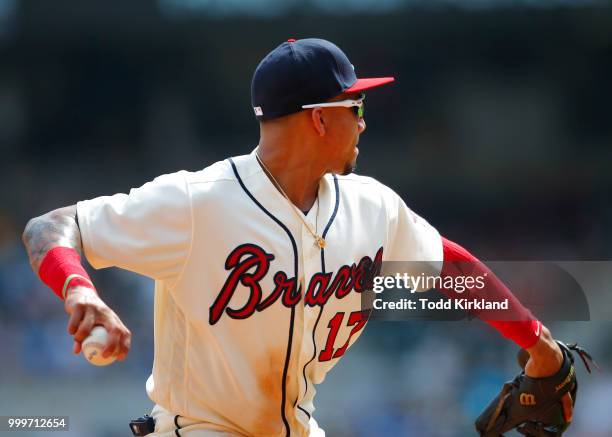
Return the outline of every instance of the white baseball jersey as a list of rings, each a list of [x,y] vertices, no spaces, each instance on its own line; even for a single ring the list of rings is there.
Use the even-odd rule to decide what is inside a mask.
[[[370,314],[361,308],[362,283],[387,260],[420,261],[442,261],[442,242],[437,231],[409,209],[393,191],[370,177],[326,175],[319,184],[318,199],[304,218],[326,241],[325,249],[318,248],[313,237],[263,171],[253,153],[218,162],[199,172],[182,171],[162,176],[128,193],[101,197],[78,203],[77,208],[85,256],[94,268],[118,267],[155,278],[155,351],[153,369],[146,388],[151,399],[163,409],[208,429],[248,436],[308,436],[313,424],[315,385],[319,383],[358,338]]]

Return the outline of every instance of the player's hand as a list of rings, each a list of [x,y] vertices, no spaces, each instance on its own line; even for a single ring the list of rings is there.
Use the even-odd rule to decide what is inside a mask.
[[[557,373],[563,364],[563,354],[559,346],[552,336],[549,330],[544,326],[542,326],[542,332],[538,341],[533,347],[526,350],[522,349],[519,355],[519,365],[524,368],[526,375],[533,378],[538,378],[549,377]],[[570,394],[568,391],[561,400],[564,419],[568,422],[572,422],[573,410],[573,402]]]
[[[68,289],[65,301],[65,310],[70,316],[67,329],[69,334],[73,336],[74,340],[73,350],[75,354],[81,353],[81,344],[89,335],[94,326],[101,325],[108,331],[108,343],[102,354],[105,358],[116,354],[118,360],[125,360],[131,345],[131,333],[113,310],[106,305],[93,289],[81,286]]]
[[[527,350],[528,355],[522,359],[528,359],[523,363],[519,363],[525,370],[525,374],[530,377],[535,378],[547,377],[555,374],[561,367],[563,363],[563,354],[557,342],[553,339],[549,330],[544,326],[542,326],[542,332],[536,344]]]

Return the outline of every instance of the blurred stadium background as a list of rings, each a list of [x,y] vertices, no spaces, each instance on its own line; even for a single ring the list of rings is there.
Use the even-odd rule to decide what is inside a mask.
[[[369,97],[366,112],[368,130],[362,138],[359,172],[376,177],[399,192],[408,204],[446,235],[488,260],[609,260],[612,255],[612,121],[612,7],[607,1],[533,0],[177,0],[102,2],[0,0],[0,409],[0,415],[70,415],[71,430],[57,435],[103,437],[129,435],[128,421],[152,408],[143,388],[152,361],[152,282],[117,269],[92,273],[100,290],[134,333],[133,348],[128,361],[98,370],[72,354],[62,304],[33,276],[19,238],[27,219],[86,198],[128,190],[160,174],[182,169],[197,170],[227,156],[248,153],[256,144],[259,132],[249,104],[250,77],[259,59],[284,39],[317,36],[333,40],[348,54],[360,75],[396,75],[399,81]],[[331,436],[473,436],[472,421],[503,382],[516,372],[515,348],[477,320],[472,322],[371,322],[365,334],[319,388],[316,405],[319,422]],[[604,364],[604,372],[582,380],[579,409],[569,436],[612,436],[612,374],[612,322],[551,322],[556,337],[581,341]]]

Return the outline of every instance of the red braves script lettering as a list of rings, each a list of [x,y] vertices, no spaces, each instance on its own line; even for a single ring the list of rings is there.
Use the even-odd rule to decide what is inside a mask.
[[[295,277],[289,278],[285,272],[281,271],[276,272],[273,278],[274,288],[270,294],[264,298],[260,281],[269,272],[270,262],[276,257],[255,244],[242,244],[232,251],[225,262],[225,267],[230,273],[214,303],[210,308],[209,323],[213,325],[218,322],[224,312],[230,317],[236,319],[242,319],[250,317],[256,311],[262,311],[274,303],[280,298],[283,305],[289,308],[295,306],[300,300],[302,296],[302,290],[298,285]],[[357,263],[341,266],[335,274],[329,273],[316,273],[311,278],[304,296],[304,304],[310,306],[324,306],[334,294],[339,300],[348,295],[351,290],[358,292],[372,288],[373,278],[380,273],[382,261],[383,247],[377,250],[374,260],[366,255]],[[239,284],[241,284],[251,292],[245,305],[237,309],[228,306]]]

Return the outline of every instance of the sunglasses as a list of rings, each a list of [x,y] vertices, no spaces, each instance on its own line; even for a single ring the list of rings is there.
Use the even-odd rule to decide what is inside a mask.
[[[352,108],[356,116],[362,118],[364,114],[364,106],[365,94],[362,92],[357,100],[350,99],[339,101],[302,105],[302,109],[308,109],[322,107],[348,107]]]

